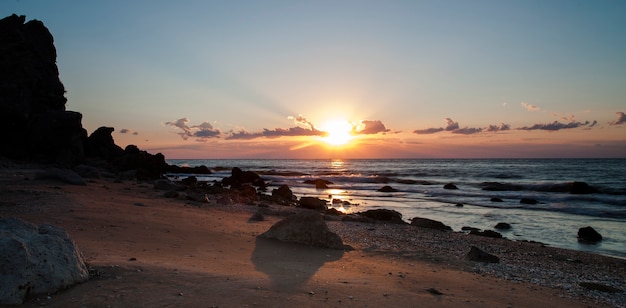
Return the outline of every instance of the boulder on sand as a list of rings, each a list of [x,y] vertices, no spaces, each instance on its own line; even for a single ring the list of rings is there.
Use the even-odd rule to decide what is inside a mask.
[[[282,241],[298,243],[311,246],[335,249],[345,249],[342,239],[335,233],[329,230],[322,215],[314,211],[307,210],[288,217],[276,223],[268,231],[258,236],[262,238],[275,239]]]
[[[487,263],[499,263],[500,261],[499,257],[496,256],[483,251],[477,247],[475,246],[471,246],[470,250],[467,254],[465,258],[470,261],[476,262]]]
[[[0,218],[0,305],[11,305],[22,304],[27,296],[37,294],[50,294],[88,279],[88,271],[81,255],[74,243],[64,229],[50,225],[42,225],[38,226],[28,223],[16,218]]]
[[[442,223],[442,222],[430,219],[418,217],[415,217],[411,219],[411,225],[414,226],[425,228],[440,230],[445,231],[452,231],[452,228]]]

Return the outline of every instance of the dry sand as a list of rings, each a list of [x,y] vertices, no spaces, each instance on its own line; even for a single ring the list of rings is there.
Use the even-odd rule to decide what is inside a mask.
[[[73,307],[314,307],[322,306],[335,307],[563,307],[611,306],[596,301],[584,293],[571,295],[562,289],[503,279],[486,273],[476,273],[468,262],[442,252],[421,250],[397,252],[392,249],[377,249],[381,244],[367,246],[358,228],[370,230],[396,227],[379,225],[367,227],[358,224],[328,223],[356,250],[348,251],[329,250],[256,238],[283,217],[265,215],[266,221],[249,221],[256,207],[247,205],[227,206],[164,198],[147,183],[117,182],[105,179],[90,181],[87,186],[75,186],[52,181],[33,180],[28,170],[3,170],[0,179],[0,216],[18,217],[35,224],[48,223],[65,228],[81,250],[91,270],[91,280],[59,293],[31,298],[24,306]],[[623,277],[625,260],[616,260],[621,269],[612,268],[613,274]],[[346,234],[351,228],[355,229],[353,237]],[[443,242],[446,234],[440,233]]]

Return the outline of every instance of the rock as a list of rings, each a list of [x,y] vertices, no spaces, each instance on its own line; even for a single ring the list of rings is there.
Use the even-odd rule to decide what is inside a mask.
[[[425,228],[440,230],[445,231],[452,231],[452,228],[442,223],[442,222],[430,219],[417,217],[415,217],[411,219],[411,225],[414,226]]]
[[[463,231],[480,231],[480,229],[478,228],[468,226],[464,226],[460,229]]]
[[[327,189],[329,184],[333,184],[332,182],[327,180],[321,179],[316,179],[314,180],[305,180],[304,183],[307,184],[312,184],[316,186],[316,189]]]
[[[498,222],[494,228],[497,229],[503,230],[507,230],[511,229],[511,225],[508,223],[500,222],[499,224]]]
[[[326,211],[327,209],[326,201],[315,197],[301,197],[299,201],[299,207],[319,211]]]
[[[336,216],[342,216],[346,215],[346,214],[334,208],[330,208],[332,209],[328,209],[325,211],[325,215]]]
[[[445,189],[454,190],[458,189],[458,188],[455,184],[449,183],[447,184],[445,184],[443,188]]]
[[[581,228],[579,228],[577,236],[579,241],[583,242],[594,243],[601,241],[603,239],[602,235],[598,233],[595,229],[589,226]]]
[[[27,296],[39,294],[51,294],[88,279],[88,271],[81,254],[72,240],[62,228],[50,225],[43,225],[37,226],[15,218],[0,218],[0,282],[0,305],[11,305],[22,304]]]
[[[530,198],[522,198],[520,201],[521,204],[537,204],[538,202],[537,200]]]
[[[76,172],[80,176],[83,178],[98,179],[102,177],[102,176],[99,169],[95,167],[86,165],[79,165],[74,168]]]
[[[292,191],[291,190],[287,185],[282,185],[278,188],[272,190],[272,196],[289,202],[293,201],[295,198]]]
[[[570,188],[569,193],[572,194],[588,194],[597,193],[600,192],[596,189],[588,185],[587,183],[583,182],[572,182]]]
[[[492,202],[502,202],[504,201],[500,198],[494,197],[489,200]]]
[[[329,230],[321,214],[313,211],[302,211],[302,212],[288,217],[274,224],[268,231],[260,235],[261,238],[276,239],[281,241],[298,243],[312,246],[329,248],[334,249],[344,249],[345,247],[340,237]]]
[[[471,235],[476,235],[485,237],[496,238],[502,238],[502,235],[499,233],[495,231],[489,230],[482,231],[476,230],[472,230],[468,233]]]
[[[65,89],[59,78],[59,73],[56,63],[57,56],[53,36],[41,21],[33,20],[26,22],[26,17],[13,14],[0,20],[0,139],[2,143],[0,155],[13,159],[38,161],[46,163],[53,163],[65,167],[71,167],[84,159],[83,143],[87,135],[81,124],[82,116],[79,112],[65,111]]]
[[[454,205],[457,207],[462,207],[465,205],[461,203],[458,203]]]
[[[552,192],[558,192],[574,194],[587,194],[598,193],[598,190],[590,186],[584,182],[569,182],[571,183],[557,184],[550,187],[547,191]]]
[[[107,161],[112,161],[118,159],[124,155],[124,150],[115,144],[112,134],[115,128],[102,126],[98,128],[88,136],[84,143],[85,155],[86,157],[103,159]]]
[[[185,188],[179,185],[178,185],[167,179],[159,179],[154,181],[153,185],[155,190],[177,191],[181,191]]]
[[[383,188],[378,189],[379,192],[397,192],[397,190],[396,189],[386,185],[386,186],[381,187]]]
[[[185,186],[188,187],[192,188],[196,186],[198,182],[197,177],[193,176],[189,176],[181,180],[180,183]]]
[[[499,263],[500,261],[499,257],[496,256],[488,253],[481,250],[477,247],[475,246],[471,246],[470,250],[467,254],[465,258],[467,260],[475,262],[488,263]]]
[[[222,184],[226,186],[231,186],[231,188],[237,188],[246,183],[259,187],[265,187],[265,183],[257,173],[250,171],[242,171],[239,167],[234,167],[231,172],[231,176],[226,178],[222,179]]]
[[[358,214],[365,217],[379,221],[389,222],[393,223],[402,224],[407,224],[402,219],[402,215],[398,212],[393,210],[383,209],[377,209],[373,210],[369,210],[364,212],[359,212]]]
[[[75,172],[71,170],[66,169],[54,168],[50,168],[44,171],[36,173],[35,179],[48,179],[59,180],[66,183],[74,185],[86,186],[87,184],[85,180]]]
[[[208,167],[204,166],[197,166],[193,167],[183,166],[170,165],[167,169],[167,172],[173,173],[190,174],[210,174],[212,173],[210,169]]]
[[[257,210],[249,219],[249,221],[264,221],[265,219],[265,218],[261,210]]]
[[[152,154],[141,150],[134,145],[128,145],[124,150],[123,156],[122,156],[114,162],[121,171],[136,170],[136,178],[142,180],[152,180],[160,178],[167,170],[169,166],[165,161],[164,155],[160,153]]]

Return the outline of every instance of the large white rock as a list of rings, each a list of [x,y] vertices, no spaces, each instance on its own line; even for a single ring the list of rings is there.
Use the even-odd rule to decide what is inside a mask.
[[[42,225],[38,226],[28,223],[16,218],[0,218],[0,305],[22,304],[28,295],[53,293],[88,279],[88,271],[82,257],[75,244],[64,229],[51,225]]]

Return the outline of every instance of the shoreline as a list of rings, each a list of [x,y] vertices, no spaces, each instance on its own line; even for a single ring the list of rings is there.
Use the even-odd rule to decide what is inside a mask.
[[[116,182],[111,179],[88,180],[87,186],[74,186],[51,180],[24,180],[30,175],[23,170],[2,170],[2,216],[17,217],[33,223],[50,223],[65,228],[80,248],[92,271],[92,280],[57,294],[32,298],[24,306],[56,306],[153,304],[158,305],[207,305],[229,306],[244,304],[266,306],[366,305],[435,306],[534,306],[547,304],[561,307],[626,306],[626,294],[588,290],[579,283],[590,282],[625,289],[626,260],[564,249],[544,247],[540,244],[482,237],[394,224],[327,221],[328,227],[356,250],[347,252],[260,241],[256,237],[296,208],[271,204],[264,221],[251,221],[250,217],[260,208],[252,205],[219,203],[217,196],[210,195],[210,203],[165,198],[147,182]],[[484,264],[463,260],[472,244],[501,258],[499,264]]]

